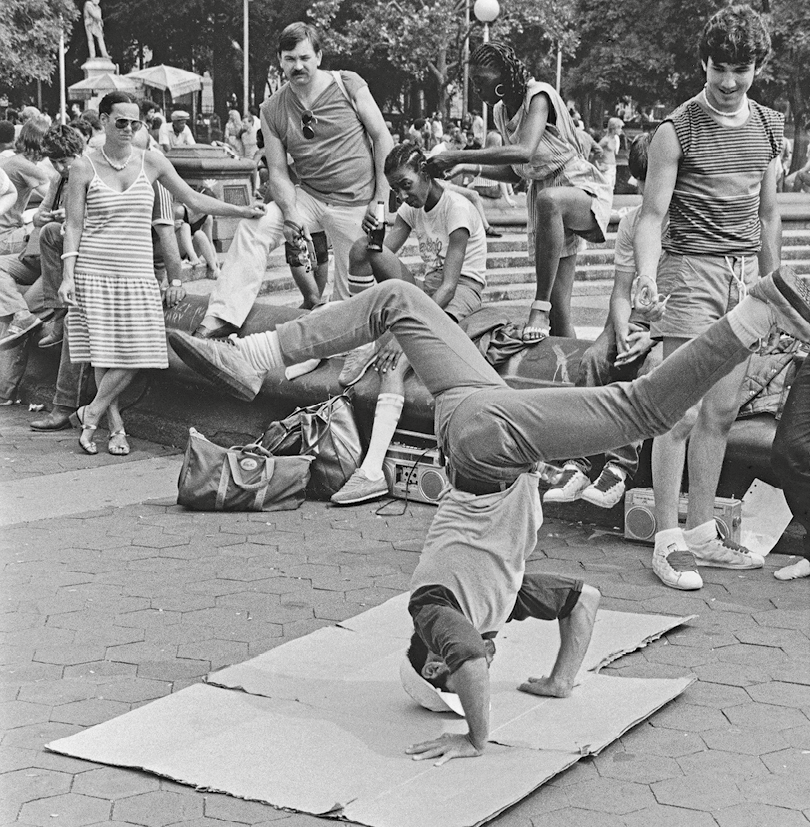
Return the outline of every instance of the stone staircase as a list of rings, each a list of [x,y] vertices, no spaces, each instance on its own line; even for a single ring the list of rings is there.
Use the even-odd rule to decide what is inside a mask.
[[[484,295],[485,302],[518,302],[525,305],[534,296],[534,269],[529,264],[526,236],[527,213],[524,200],[514,209],[487,206],[487,215],[491,224],[504,234],[502,238],[488,238],[487,278],[489,283]],[[606,242],[598,245],[589,243],[578,255],[574,298],[601,297],[603,305],[611,291],[613,272],[613,251],[619,214],[638,203],[638,196],[617,196],[614,202],[615,220],[611,222]],[[810,273],[810,196],[780,195],[783,230],[782,260],[801,273]],[[285,261],[283,247],[270,254],[260,296],[269,304],[298,305],[300,298]],[[213,282],[207,279],[203,270],[188,271],[188,292],[196,294],[207,294],[213,287]],[[412,237],[402,250],[402,258],[416,275],[424,271],[415,241]]]

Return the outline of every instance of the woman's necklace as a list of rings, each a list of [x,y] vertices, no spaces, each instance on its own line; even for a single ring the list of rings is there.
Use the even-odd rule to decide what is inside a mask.
[[[132,157],[133,153],[131,147],[129,154],[124,162],[120,164],[113,161],[105,152],[103,147],[100,147],[100,151],[102,155],[107,162],[113,169],[117,171],[121,171],[125,169],[129,163]]]
[[[709,101],[705,89],[703,91],[704,103],[710,110],[719,116],[729,118],[737,117],[747,110],[749,103],[746,95],[744,97],[743,102],[738,110],[731,112],[722,111],[714,107]]]

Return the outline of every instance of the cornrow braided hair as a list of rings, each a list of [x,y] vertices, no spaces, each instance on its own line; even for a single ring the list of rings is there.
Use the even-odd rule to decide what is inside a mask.
[[[501,42],[493,41],[478,46],[470,56],[470,64],[474,66],[495,68],[502,76],[505,89],[504,97],[515,103],[522,103],[525,96],[530,74],[524,63],[517,56],[512,48]]]
[[[427,161],[426,157],[418,145],[409,141],[405,141],[395,146],[387,156],[384,165],[384,174],[388,175],[404,166],[409,168],[418,174],[427,174],[426,165]]]

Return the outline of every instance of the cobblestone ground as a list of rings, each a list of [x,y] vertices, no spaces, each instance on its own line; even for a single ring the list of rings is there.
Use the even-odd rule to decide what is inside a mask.
[[[43,745],[195,683],[211,670],[246,659],[317,628],[357,614],[406,589],[433,508],[412,505],[403,516],[375,517],[373,505],[341,510],[310,502],[297,511],[254,515],[188,514],[165,499],[95,511],[94,502],[76,502],[76,515],[9,526],[2,530],[2,572],[0,717],[4,732],[0,746],[0,825],[70,827],[96,824],[205,827],[272,824],[282,827],[317,827],[326,821],[220,795],[204,793],[142,773],[97,765],[45,752]],[[704,571],[705,588],[684,594],[662,587],[650,570],[650,550],[589,527],[550,521],[542,528],[532,568],[576,573],[602,590],[606,609],[698,615],[688,626],[612,665],[611,674],[651,677],[695,675],[698,679],[683,695],[594,758],[586,758],[492,822],[508,827],[793,827],[810,822],[810,621],[807,580],[781,584],[771,574],[786,558],[770,556],[763,572]],[[26,428],[30,415],[17,408],[0,411],[0,486],[40,475],[46,516],[52,474],[118,462],[122,489],[134,462],[167,453],[164,448],[137,441],[127,464],[101,453],[96,459],[79,454],[74,431],[36,436]]]

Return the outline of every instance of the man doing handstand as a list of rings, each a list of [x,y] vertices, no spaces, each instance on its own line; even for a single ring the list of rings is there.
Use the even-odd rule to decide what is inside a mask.
[[[492,646],[475,638],[496,630],[508,619],[536,615],[559,618],[566,638],[549,679],[529,681],[520,687],[541,694],[567,694],[585,653],[599,593],[574,581],[552,576],[524,577],[524,561],[534,548],[541,517],[535,469],[538,463],[576,455],[594,454],[669,430],[714,384],[744,360],[775,323],[801,339],[810,340],[810,280],[785,268],[759,280],[741,303],[701,335],[675,351],[660,367],[634,382],[583,388],[511,389],[487,362],[461,328],[447,320],[443,310],[417,287],[399,280],[387,281],[352,298],[277,327],[274,331],[220,341],[198,339],[175,330],[168,337],[179,358],[221,387],[247,401],[256,397],[267,370],[352,350],[391,331],[423,384],[435,399],[435,427],[438,443],[447,458],[449,486],[442,496],[414,577],[411,604],[417,638],[427,650],[421,672],[426,681],[439,682],[458,694],[470,728],[465,735],[451,734],[408,748],[413,757],[444,760],[481,755],[489,736],[489,695],[488,662]],[[661,314],[659,296],[648,302],[649,316]],[[482,587],[487,570],[498,578]]]

